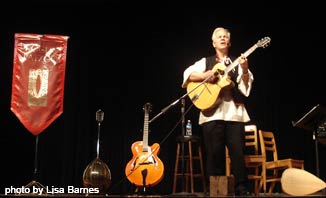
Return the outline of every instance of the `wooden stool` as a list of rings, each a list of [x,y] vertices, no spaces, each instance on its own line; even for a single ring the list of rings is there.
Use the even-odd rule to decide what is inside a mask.
[[[206,185],[203,165],[203,161],[201,143],[201,139],[197,136],[178,136],[177,139],[177,148],[175,166],[174,172],[173,189],[173,193],[176,193],[177,181],[183,181],[182,192],[189,192],[189,188],[188,187],[190,182],[190,193],[195,193],[194,183],[194,179],[197,178],[201,180],[202,186],[204,193],[206,192]],[[183,149],[184,153],[182,157],[182,146],[184,146]],[[186,165],[183,168],[182,165]]]

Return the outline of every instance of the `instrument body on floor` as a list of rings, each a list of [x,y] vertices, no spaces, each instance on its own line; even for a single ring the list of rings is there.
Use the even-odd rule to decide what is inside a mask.
[[[282,190],[286,193],[290,195],[297,196],[302,196],[312,194],[326,188],[326,183],[322,180],[316,176],[302,169],[292,168],[288,168],[282,173],[281,182]]]

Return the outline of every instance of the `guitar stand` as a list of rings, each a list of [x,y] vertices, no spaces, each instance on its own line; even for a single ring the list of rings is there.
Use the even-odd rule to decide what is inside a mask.
[[[137,186],[133,185],[135,186],[135,190],[134,190],[133,194],[137,196],[145,196],[150,195],[153,193],[150,191],[150,187],[152,186],[146,186],[148,187],[144,186]]]
[[[136,187],[135,194],[140,195],[148,195],[147,187],[141,186],[143,187]]]
[[[148,171],[149,170],[145,169],[141,171],[142,177],[142,182],[143,180],[142,184],[143,184],[140,188],[140,186],[136,188],[136,192],[139,192],[136,194],[141,195],[148,195],[148,192],[146,186],[146,180],[148,172]]]
[[[138,195],[147,195],[149,194],[146,186],[146,182],[144,181],[146,181],[147,173],[147,169],[145,169],[141,171],[142,176],[143,180],[143,185],[141,186],[136,187],[135,193]]]

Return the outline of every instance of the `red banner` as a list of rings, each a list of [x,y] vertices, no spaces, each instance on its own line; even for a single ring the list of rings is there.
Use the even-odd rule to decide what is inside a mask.
[[[38,135],[45,129],[58,117],[62,114],[63,110],[64,88],[67,46],[68,36],[54,35],[43,35],[33,34],[15,33],[14,63],[12,81],[11,111],[13,112],[25,127],[34,135]]]

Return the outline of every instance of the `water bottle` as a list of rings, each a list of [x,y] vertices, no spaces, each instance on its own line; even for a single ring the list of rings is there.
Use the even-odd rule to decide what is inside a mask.
[[[186,132],[185,136],[191,136],[192,134],[192,125],[191,120],[188,120],[186,126]]]

